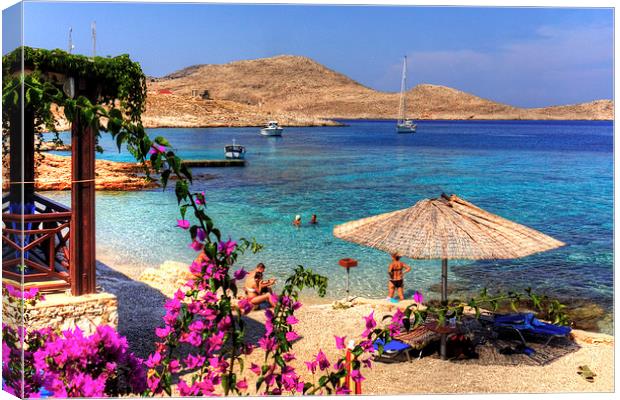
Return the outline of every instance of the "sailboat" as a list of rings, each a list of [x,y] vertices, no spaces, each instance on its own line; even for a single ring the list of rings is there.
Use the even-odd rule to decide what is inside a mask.
[[[416,130],[416,124],[414,124],[412,120],[405,118],[406,111],[406,89],[407,67],[407,57],[405,56],[404,58],[402,74],[401,86],[399,108],[399,114],[397,124],[397,133],[414,133]]]

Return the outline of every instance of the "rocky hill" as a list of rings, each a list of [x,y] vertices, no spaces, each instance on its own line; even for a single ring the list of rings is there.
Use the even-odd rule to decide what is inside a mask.
[[[396,118],[398,107],[399,94],[376,91],[361,84],[306,57],[286,55],[268,58],[235,62],[219,65],[195,65],[161,78],[153,79],[149,82],[150,98],[169,96],[164,94],[155,95],[161,91],[169,91],[180,98],[165,97],[166,100],[152,100],[147,108],[147,117],[165,119],[168,111],[198,118],[203,115],[207,124],[212,118],[200,110],[221,108],[221,121],[236,120],[242,121],[258,119],[252,125],[263,123],[270,116],[276,119],[296,121],[300,124],[311,121],[338,118]],[[519,108],[485,99],[445,86],[421,84],[408,91],[408,115],[417,119],[613,119],[613,102],[609,100],[599,100],[588,103],[540,108]],[[191,97],[192,89],[201,95],[206,92],[211,101],[197,98],[191,102],[191,107],[179,100]],[[168,100],[175,105],[157,108],[155,103]],[[181,112],[181,108],[193,108]]]

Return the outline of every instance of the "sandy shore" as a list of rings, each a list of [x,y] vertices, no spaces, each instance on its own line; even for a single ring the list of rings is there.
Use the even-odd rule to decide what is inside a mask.
[[[578,346],[577,350],[569,353],[543,366],[521,365],[481,365],[477,360],[465,361],[442,361],[435,355],[421,358],[410,363],[386,364],[374,363],[372,370],[365,370],[366,379],[363,384],[363,394],[398,394],[453,393],[498,393],[609,392],[614,390],[613,358],[614,354],[614,337],[609,335],[574,330],[573,337]],[[139,356],[146,357],[151,350],[154,339],[153,330],[160,325],[164,302],[183,279],[184,269],[180,263],[167,262],[161,268],[145,270],[140,277],[129,277],[101,263],[98,269],[98,284],[119,297],[119,331],[128,338],[132,348]],[[334,342],[334,335],[357,338],[363,329],[363,318],[373,310],[379,322],[383,315],[394,312],[394,306],[381,300],[365,300],[352,308],[334,309],[329,300],[307,300],[297,314],[300,321],[296,328],[301,337],[294,347],[298,360],[292,361],[305,378],[311,382],[312,378],[302,361],[312,359],[319,349],[323,349],[332,361],[338,354]],[[262,311],[254,311],[247,317],[249,340],[257,340],[264,332],[264,315]],[[597,375],[593,383],[589,383],[577,374],[577,366],[587,364]],[[262,359],[261,351],[256,351],[249,359],[256,362]]]

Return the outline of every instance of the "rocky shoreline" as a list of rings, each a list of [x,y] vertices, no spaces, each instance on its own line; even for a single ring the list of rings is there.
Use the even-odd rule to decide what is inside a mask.
[[[95,171],[96,175],[95,182],[95,190],[121,191],[129,191],[153,188],[160,186],[155,182],[146,180],[140,165],[133,163],[126,163],[103,160],[96,160]],[[71,157],[62,156],[46,153],[36,153],[35,190],[42,191],[71,190]],[[9,184],[9,180],[8,176],[3,176],[3,189],[7,191]],[[8,167],[3,170],[8,172]]]

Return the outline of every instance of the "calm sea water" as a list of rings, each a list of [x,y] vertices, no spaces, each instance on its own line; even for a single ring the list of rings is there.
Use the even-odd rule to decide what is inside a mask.
[[[468,293],[484,287],[507,289],[531,288],[564,299],[588,299],[611,311],[613,291],[613,124],[609,122],[421,122],[415,135],[396,135],[393,121],[346,121],[346,127],[286,128],[283,138],[261,138],[256,128],[150,129],[150,136],[165,135],[184,159],[223,158],[223,147],[234,139],[248,148],[246,168],[194,169],[195,174],[214,174],[214,179],[197,179],[193,189],[206,191],[210,214],[226,235],[254,237],[266,247],[260,254],[244,256],[239,262],[248,269],[260,261],[267,264],[268,273],[283,280],[298,263],[329,276],[329,296],[344,296],[345,272],[336,262],[342,257],[358,258],[360,266],[351,273],[352,294],[385,297],[389,257],[382,252],[338,240],[331,235],[334,224],[407,207],[424,198],[454,193],[489,211],[534,228],[568,243],[566,247],[521,259],[489,262],[455,261],[450,263],[449,283]],[[98,192],[97,197],[97,239],[100,253],[115,263],[126,265],[135,273],[168,260],[190,261],[195,253],[187,247],[187,237],[174,225],[178,214],[174,192],[157,190],[137,192]],[[405,284],[409,295],[414,289],[437,297],[428,289],[440,279],[440,261],[404,260],[414,267]],[[100,158],[123,161],[132,160],[127,152],[120,153],[106,136],[102,143],[106,151]],[[295,214],[301,214],[305,225],[300,230],[290,226]],[[318,214],[319,226],[306,225],[312,213]],[[54,198],[69,203],[68,193],[51,193]]]

